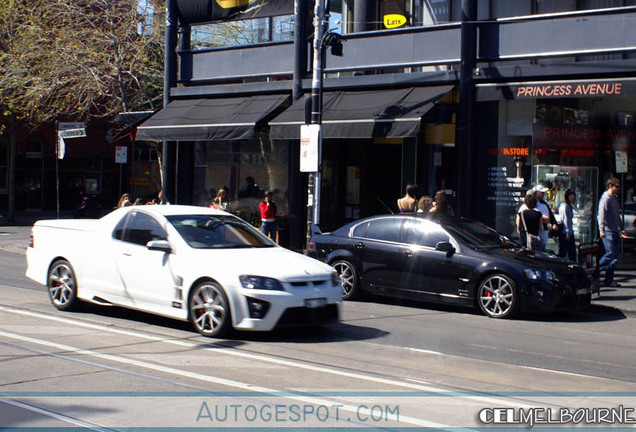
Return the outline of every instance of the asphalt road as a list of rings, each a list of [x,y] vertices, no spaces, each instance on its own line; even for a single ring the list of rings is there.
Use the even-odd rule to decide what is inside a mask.
[[[636,417],[636,341],[633,318],[589,312],[541,316],[527,316],[514,320],[491,320],[474,311],[376,299],[344,303],[344,322],[316,330],[281,330],[270,333],[238,333],[224,340],[202,338],[184,323],[127,310],[89,306],[76,313],[60,313],[50,305],[45,290],[24,278],[24,255],[11,236],[24,236],[24,229],[4,235],[10,228],[3,228],[0,239],[0,427],[73,427],[92,430],[122,430],[133,427],[167,428],[264,427],[294,430],[305,427],[365,427],[389,429],[396,427],[491,427],[494,421],[512,422],[518,413],[533,413],[516,426],[528,426],[531,417],[540,426],[548,413],[584,413],[589,415],[623,410],[625,426]],[[582,425],[607,426],[597,422]]]

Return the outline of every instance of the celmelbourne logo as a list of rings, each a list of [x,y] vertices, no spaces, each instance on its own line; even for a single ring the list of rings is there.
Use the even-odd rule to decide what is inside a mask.
[[[384,16],[384,24],[387,29],[397,28],[402,26],[407,23],[407,19],[405,16],[398,14],[388,14]]]

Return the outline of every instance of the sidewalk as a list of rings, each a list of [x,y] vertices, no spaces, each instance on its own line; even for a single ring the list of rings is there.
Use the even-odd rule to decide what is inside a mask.
[[[617,288],[601,287],[600,294],[593,293],[592,298],[592,304],[596,312],[603,313],[617,314],[621,313],[626,316],[636,317],[636,249],[630,250],[626,249],[619,262],[617,270],[615,274],[615,279],[621,286]],[[14,226],[29,227],[37,220],[44,219],[56,219],[56,211],[47,211],[43,212],[37,211],[28,212],[16,212],[15,219],[11,224],[7,221],[6,214],[0,214],[0,232],[3,227]],[[27,237],[20,242],[13,245],[4,245],[0,244],[0,248],[16,251],[24,251],[27,245]],[[60,218],[73,218],[72,211],[67,211],[60,214]]]
[[[592,304],[616,309],[627,316],[636,317],[636,253],[626,249],[623,255],[619,261],[618,267],[615,273],[615,279],[621,286],[617,288],[603,287],[600,288],[600,295],[594,293],[592,297]]]

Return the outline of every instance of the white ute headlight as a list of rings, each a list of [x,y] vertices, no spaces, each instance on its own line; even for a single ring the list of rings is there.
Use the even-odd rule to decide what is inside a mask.
[[[541,269],[537,269],[527,268],[523,270],[525,274],[528,279],[533,280],[551,281],[555,280],[555,276],[552,271]]]
[[[251,289],[268,290],[278,290],[282,291],[284,290],[281,284],[278,280],[272,278],[259,276],[247,275],[240,275],[239,278],[241,285],[245,288]]]
[[[336,271],[334,271],[331,273],[331,277],[332,285],[336,285],[341,286],[342,284],[340,277]]]

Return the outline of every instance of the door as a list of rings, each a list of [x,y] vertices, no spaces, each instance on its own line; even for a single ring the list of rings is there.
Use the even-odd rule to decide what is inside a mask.
[[[115,260],[124,288],[122,295],[127,302],[136,307],[157,311],[171,309],[175,294],[175,278],[171,266],[171,254],[162,251],[150,250],[145,245],[152,240],[167,240],[166,232],[159,222],[143,211],[133,210],[125,220],[115,229],[114,236]]]
[[[391,289],[400,288],[400,277],[402,261],[402,248],[399,241],[404,218],[398,217],[384,217],[369,221],[364,237],[358,238],[352,238],[352,246],[362,263],[362,277],[369,286],[376,289],[382,287]]]
[[[409,278],[413,287],[420,291],[422,295],[432,295],[448,297],[464,297],[468,294],[464,289],[474,265],[464,262],[465,257],[458,253],[448,253],[444,250],[438,250],[437,245],[442,242],[451,243],[457,251],[457,242],[438,224],[432,221],[422,219],[418,220],[412,219],[406,228],[406,236],[405,240],[411,252],[407,262],[408,274],[413,275]]]

